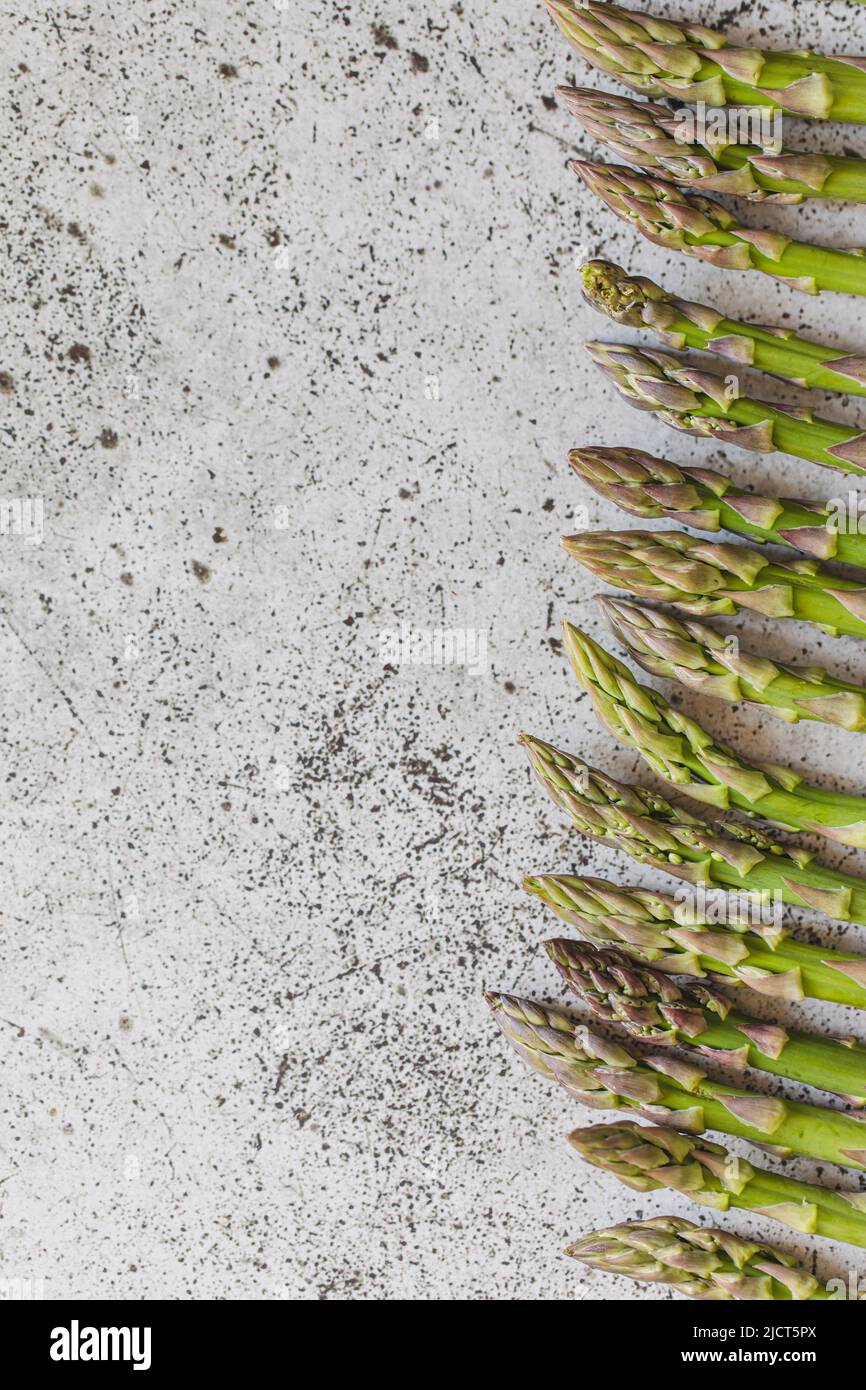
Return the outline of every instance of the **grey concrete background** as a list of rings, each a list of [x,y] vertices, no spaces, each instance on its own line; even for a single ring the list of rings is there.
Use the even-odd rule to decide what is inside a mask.
[[[482,0],[409,10],[394,0],[326,0],[318,5],[136,3],[5,10],[3,444],[5,496],[44,498],[44,542],[2,535],[2,698],[6,775],[2,976],[3,1104],[0,1275],[38,1281],[46,1298],[588,1299],[667,1296],[583,1272],[559,1253],[568,1238],[626,1215],[696,1211],[675,1197],[641,1198],[576,1165],[561,1136],[586,1117],[507,1054],[480,1001],[483,986],[558,994],[537,944],[554,924],[518,890],[522,871],[574,868],[635,882],[630,864],[580,843],[533,787],[513,735],[523,726],[628,777],[638,763],[600,733],[564,666],[557,625],[566,614],[598,632],[590,582],[556,545],[586,507],[589,525],[623,524],[567,475],[565,451],[578,442],[633,443],[812,497],[839,490],[839,480],[785,459],[723,453],[621,407],[581,354],[582,338],[617,335],[581,305],[574,269],[583,255],[603,253],[691,295],[863,350],[862,309],[839,297],[813,301],[753,276],[719,273],[645,245],[581,192],[564,161],[581,146],[576,125],[550,102],[557,81],[597,82],[530,0]],[[675,9],[769,44],[864,51],[863,14],[847,3],[756,4],[745,14],[684,0]],[[792,729],[694,700],[694,711],[746,749],[855,786],[864,762],[857,739],[820,728]],[[383,634],[404,624],[481,631],[488,646],[483,670],[382,664]],[[845,246],[866,239],[862,211],[749,208],[742,216]],[[761,647],[866,676],[859,645],[748,623]],[[808,146],[866,153],[857,129],[796,130]],[[850,1263],[839,1247],[780,1235],[830,1275]],[[857,1020],[802,1005],[798,1018],[850,1031]],[[852,946],[864,932],[822,928]]]

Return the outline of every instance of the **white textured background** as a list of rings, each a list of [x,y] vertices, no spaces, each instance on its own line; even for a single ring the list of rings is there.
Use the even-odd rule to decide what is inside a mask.
[[[522,726],[627,777],[639,764],[600,733],[564,666],[557,627],[565,615],[599,633],[589,580],[557,545],[583,505],[593,526],[624,524],[566,472],[566,449],[581,443],[631,443],[806,496],[838,494],[840,479],[803,463],[716,450],[622,407],[580,352],[584,337],[626,337],[582,306],[574,269],[584,254],[603,254],[734,314],[797,325],[845,348],[866,350],[861,305],[835,296],[816,302],[754,275],[723,274],[644,244],[583,192],[564,162],[581,147],[579,129],[550,99],[557,81],[597,84],[532,0],[483,0],[409,9],[395,0],[324,0],[319,4],[86,4],[34,14],[19,2],[4,17],[3,371],[3,494],[45,498],[45,543],[2,536],[4,835],[0,1275],[44,1280],[47,1298],[584,1299],[668,1296],[584,1271],[559,1253],[566,1240],[612,1219],[697,1209],[669,1194],[641,1198],[573,1160],[562,1135],[590,1117],[520,1066],[485,1014],[482,987],[559,994],[538,942],[556,926],[517,887],[523,871],[577,869],[633,883],[631,863],[580,843],[532,785],[513,735]],[[769,45],[866,50],[866,10],[845,3],[755,4],[740,11],[684,0],[672,9]],[[688,707],[743,748],[854,787],[863,774],[863,740],[824,728],[795,729],[692,699]],[[490,658],[483,673],[382,666],[379,634],[402,623],[483,629]],[[760,648],[866,677],[862,645],[749,621]],[[742,217],[843,246],[866,240],[866,211],[747,208]],[[854,127],[800,130],[789,124],[789,142],[866,154],[866,135]],[[766,1225],[752,1227],[840,1273],[846,1253]],[[866,946],[866,930],[824,927],[825,935]],[[823,1023],[846,1032],[858,1021],[828,1008]]]

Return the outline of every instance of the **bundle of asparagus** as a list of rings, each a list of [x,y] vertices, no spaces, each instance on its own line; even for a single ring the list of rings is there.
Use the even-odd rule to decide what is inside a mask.
[[[762,544],[774,544],[796,549],[815,557],[866,567],[866,536],[860,532],[860,499],[855,495],[822,503],[799,499],[775,498],[742,491],[727,476],[710,469],[685,467],[632,448],[593,447],[570,450],[569,463],[576,475],[602,496],[629,513],[647,519],[666,517],[698,530],[715,533],[722,529]]]
[[[778,765],[749,763],[726,744],[717,740],[696,722],[670,705],[660,694],[635,680],[631,671],[587,635],[569,623],[563,623],[565,645],[575,676],[591,698],[598,719],[619,741],[637,750],[655,773],[674,785],[687,786],[692,797],[720,809],[734,807],[787,829],[814,832],[843,844],[866,848],[866,798],[811,786],[795,771]]]
[[[638,664],[653,675],[671,679],[698,693],[728,701],[746,701],[766,707],[770,713],[792,724],[802,719],[820,721],[852,731],[866,731],[866,689],[831,676],[819,665],[801,668],[783,665],[740,649],[738,639],[727,637],[708,625],[695,620],[681,621],[657,609],[605,596],[599,601],[613,631]]]
[[[588,1030],[560,1008],[505,993],[488,992],[485,997],[502,1032],[524,1061],[548,1080],[556,1081],[575,1099],[593,1108],[631,1108],[643,1117],[696,1135],[708,1128],[752,1141],[782,1156],[799,1155],[866,1170],[866,1126],[855,1115],[764,1095],[710,1079],[701,1068],[666,1051],[637,1054]]]
[[[848,474],[866,475],[866,432],[816,416],[809,410],[775,405],[740,394],[736,376],[724,377],[706,370],[698,360],[657,349],[640,349],[634,346],[590,341],[584,345],[594,363],[613,383],[620,395],[635,408],[652,412],[670,427],[698,437],[708,437],[758,453],[782,451]]]
[[[735,365],[752,367],[806,387],[866,397],[866,356],[849,354],[798,336],[793,330],[761,326],[725,317],[713,308],[674,296],[644,276],[629,276],[621,267],[600,258],[585,263],[580,269],[583,296],[590,305],[623,326],[648,329],[674,349],[688,347],[715,354]]]
[[[682,1218],[670,1216],[623,1223],[583,1237],[568,1247],[564,1253],[595,1269],[623,1274],[635,1280],[669,1285],[684,1296],[701,1300],[787,1301],[834,1300],[844,1296],[832,1291],[798,1265],[794,1258],[770,1245],[744,1240],[722,1230],[698,1227]]]
[[[667,1186],[721,1210],[739,1206],[793,1227],[866,1246],[866,1200],[759,1170],[699,1136],[708,1128],[748,1139],[781,1156],[798,1154],[866,1170],[864,1132],[857,1116],[765,1096],[712,1080],[693,1061],[697,1053],[740,1071],[749,1066],[866,1103],[866,1047],[765,1023],[735,1008],[715,979],[784,999],[818,998],[866,1008],[866,957],[796,942],[765,909],[773,898],[866,924],[866,880],[816,864],[810,852],[782,846],[754,825],[728,819],[712,826],[639,786],[622,785],[541,740],[520,736],[542,784],[582,832],[702,889],[708,884],[747,895],[753,911],[716,914],[695,902],[571,875],[533,876],[524,884],[593,944],[558,938],[545,944],[562,977],[598,1017],[657,1049],[637,1054],[591,1032],[557,1008],[503,993],[486,996],[501,1030],[529,1064],[591,1107],[626,1107],[666,1126],[643,1129],[629,1122],[574,1131],[570,1141],[581,1155],[642,1193]],[[694,617],[748,610],[809,622],[828,632],[866,636],[866,583],[836,576],[816,561],[833,558],[866,567],[866,540],[838,503],[755,496],[714,470],[683,468],[630,449],[581,449],[569,455],[573,470],[625,510],[802,550],[814,559],[779,562],[741,544],[707,543],[679,531],[566,537],[563,543],[588,569],[635,595],[669,600],[691,620],[608,598],[603,605],[616,634],[647,670],[721,699],[759,703],[786,721],[817,720],[854,731],[866,731],[866,690],[815,667],[790,667],[750,654]],[[866,159],[786,150],[698,124],[678,110],[578,88],[556,89],[589,133],[650,174],[585,160],[570,166],[611,209],[649,240],[723,268],[758,270],[800,291],[866,294],[866,253],[812,245],[766,229],[747,228],[703,190],[789,204],[820,197],[866,202]],[[555,22],[588,61],[644,94],[866,123],[866,59],[741,48],[704,25],[669,22],[608,4],[545,0]],[[866,799],[812,787],[788,767],[749,763],[646,686],[586,635],[565,624],[567,654],[604,724],[663,777],[705,803],[866,848]],[[762,452],[778,450],[848,473],[866,476],[866,431],[740,394],[739,383],[665,352],[589,342],[591,357],[629,401],[682,431]],[[776,1249],[670,1217],[629,1223],[583,1238],[566,1252],[591,1265],[670,1285],[690,1297],[815,1301],[837,1296]],[[675,348],[691,347],[813,387],[866,396],[866,358],[831,349],[787,331],[738,322],[600,260],[581,267],[585,298],[619,323],[649,328]]]
[[[744,197],[750,200],[797,204],[810,197],[866,202],[866,160],[856,156],[828,156],[800,151],[769,153],[759,146],[737,143],[705,130],[698,139],[696,123],[687,114],[667,106],[633,100],[592,89],[557,87],[557,94],[589,133],[629,162],[698,191],[704,190]]]
[[[778,921],[774,902],[758,888],[724,889],[679,890],[676,896],[634,887],[622,887],[597,878],[567,875],[527,875],[522,885],[587,940],[605,948],[614,946],[633,960],[657,967],[668,975],[708,978],[752,990],[766,997],[796,1001],[808,997],[866,1009],[866,957],[795,941]],[[707,869],[724,861],[707,859]]]
[[[716,986],[675,980],[661,970],[639,965],[616,948],[599,948],[583,942],[558,938],[545,942],[545,948],[568,986],[580,997],[597,1019],[622,1026],[635,1041],[674,1045],[699,1053],[738,1072],[750,1067],[841,1095],[858,1107],[866,1104],[866,1049],[856,1043],[821,1038],[768,1023],[734,1010],[728,996]]]
[[[665,1127],[646,1127],[629,1120],[613,1124],[590,1126],[570,1132],[568,1141],[584,1161],[615,1176],[623,1185],[642,1193],[671,1188],[702,1205],[723,1211],[733,1208],[750,1211],[806,1234],[816,1234],[866,1248],[866,1193],[836,1192],[816,1184],[800,1182],[770,1170],[759,1168],[729,1152],[724,1146],[702,1138],[694,1138]]]
[[[651,242],[707,262],[720,269],[757,270],[806,293],[817,294],[825,290],[866,296],[866,260],[861,249],[843,251],[794,240],[768,228],[754,229],[740,225],[734,215],[717,202],[702,195],[684,191],[671,182],[618,165],[587,161],[570,161],[569,168],[619,217]]]
[[[866,637],[866,584],[836,576],[813,560],[772,561],[748,546],[732,543],[706,542],[682,532],[637,530],[624,532],[600,532],[564,537],[561,543],[569,553],[600,579],[640,597],[659,600],[693,616],[726,616],[744,610],[813,623],[832,636],[841,633]]]
[[[683,102],[705,102],[709,107],[726,105],[763,106],[807,119],[832,119],[860,123],[866,122],[866,63],[863,58],[840,56],[825,57],[807,50],[788,52],[737,47],[720,33],[695,22],[672,22],[610,4],[596,3],[577,5],[568,0],[545,0],[552,18],[572,45],[593,66],[620,79],[626,86],[646,96],[672,96]]]
[[[815,863],[813,854],[796,846],[785,847],[756,827],[731,819],[712,826],[645,788],[617,782],[575,756],[524,733],[519,738],[543,787],[582,833],[625,852],[634,860],[696,885],[712,885],[739,892],[778,895],[784,903],[811,908],[837,920],[866,923],[866,879]],[[866,986],[862,965],[853,963],[841,969]]]

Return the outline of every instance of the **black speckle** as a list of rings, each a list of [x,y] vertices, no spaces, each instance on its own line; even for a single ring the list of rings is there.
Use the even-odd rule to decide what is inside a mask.
[[[218,544],[227,543],[228,538],[224,530],[221,526],[217,526],[214,530],[212,538],[213,542]]]
[[[86,243],[87,239],[86,235],[77,222],[73,221],[67,224],[67,233],[82,244]]]
[[[117,433],[112,428],[104,427],[99,436],[99,441],[102,447],[108,449],[113,449],[117,447],[119,441]]]
[[[516,688],[513,682],[507,679],[504,683],[504,688],[507,693],[514,693]]]
[[[237,78],[239,74],[236,66],[229,63],[221,63],[219,66],[219,73],[221,77],[228,79]]]
[[[67,354],[70,360],[74,363],[84,363],[89,367],[91,363],[91,351],[88,346],[81,343],[75,343],[69,349]]]
[[[546,512],[551,512],[554,508],[554,499],[548,497],[543,504],[542,510]]]
[[[270,370],[273,371],[277,369],[281,364],[280,358],[276,355],[272,355],[267,358],[267,364]]]
[[[5,370],[0,372],[0,394],[8,395],[13,393],[15,389],[13,375]]]
[[[202,584],[206,584],[210,581],[211,575],[211,570],[207,565],[197,560],[191,561],[191,568],[194,575]]]
[[[557,107],[556,99],[548,95],[542,95],[542,103],[547,110],[555,110]]]
[[[127,572],[123,572],[120,576],[120,582],[128,587],[132,587],[134,581],[131,573]]]
[[[224,233],[220,233],[218,238],[221,245],[229,249],[234,250],[236,249],[236,240],[235,236]]]
[[[423,55],[413,49],[410,54],[410,60],[413,71],[421,73],[429,71],[429,60]]]
[[[377,46],[390,50],[394,50],[398,48],[398,43],[387,25],[383,23],[377,23],[371,26],[374,43]]]

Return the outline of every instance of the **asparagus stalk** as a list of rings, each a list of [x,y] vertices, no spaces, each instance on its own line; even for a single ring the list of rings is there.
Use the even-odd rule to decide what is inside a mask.
[[[590,1126],[570,1132],[568,1141],[584,1161],[615,1176],[625,1186],[643,1193],[669,1188],[684,1194],[700,1204],[722,1211],[733,1209],[748,1210],[806,1234],[817,1234],[866,1249],[866,1193],[841,1193],[819,1185],[799,1182],[770,1170],[759,1168],[732,1154],[720,1144],[684,1135],[669,1128],[641,1126],[632,1121]]]
[[[559,1008],[508,994],[488,992],[485,997],[505,1038],[534,1070],[561,1085],[575,1099],[596,1109],[629,1108],[646,1118],[697,1135],[710,1128],[769,1147],[781,1157],[799,1155],[866,1170],[866,1127],[852,1114],[763,1095],[709,1079],[701,1068],[666,1051],[637,1056],[619,1044],[596,1035]]]
[[[810,197],[858,202],[866,201],[866,160],[856,156],[830,156],[799,151],[772,153],[755,144],[737,143],[737,127],[731,140],[721,135],[717,140],[709,129],[700,130],[691,111],[675,111],[664,105],[642,102],[596,90],[558,86],[555,92],[588,133],[630,163],[657,172],[659,176],[698,192],[708,191],[744,197],[750,200],[797,204]]]
[[[583,942],[558,938],[543,943],[565,982],[601,1021],[621,1025],[636,1042],[678,1046],[742,1073],[748,1067],[838,1094],[859,1107],[866,1104],[866,1049],[853,1041],[849,1043],[786,1029],[734,1010],[727,995],[715,985],[678,982],[659,969],[639,965],[615,948],[598,948]]]
[[[624,166],[588,161],[570,161],[569,168],[618,216],[651,242],[710,263],[719,269],[758,270],[810,295],[828,291],[859,295],[866,295],[866,260],[861,249],[842,250],[796,241],[768,228],[756,229],[740,225],[735,216],[714,200],[676,188],[675,184],[647,173],[639,174]]]
[[[567,622],[563,624],[565,646],[575,675],[590,697],[599,720],[618,741],[638,751],[653,771],[673,785],[687,786],[692,797],[720,809],[736,808],[789,830],[815,832],[842,844],[866,848],[866,798],[813,787],[793,770],[774,764],[751,764],[728,745],[717,740],[699,724],[670,705],[660,694],[635,680],[630,670],[579,629]]]
[[[866,1009],[866,957],[796,941],[764,911],[768,904],[759,891],[742,890],[735,899],[719,888],[689,892],[689,899],[644,889],[618,886],[597,878],[568,875],[526,876],[522,887],[540,899],[584,938],[605,948],[613,945],[636,961],[656,966],[666,973],[719,980],[739,988],[746,987],[765,997],[797,1001],[809,997]]]
[[[724,616],[747,610],[778,618],[794,618],[815,624],[830,635],[847,634],[866,637],[866,584],[836,576],[813,560],[771,561],[749,546],[733,543],[705,542],[682,531],[638,531],[586,533],[563,538],[563,547],[586,568],[606,582],[638,596],[666,602],[693,616]]]
[[[866,534],[859,532],[861,521],[859,494],[823,502],[762,496],[739,490],[728,477],[711,469],[683,467],[636,449],[599,447],[570,450],[569,463],[576,475],[601,495],[629,513],[647,519],[665,517],[704,532],[716,532],[723,529],[763,544],[769,543],[796,549],[820,559],[832,559],[866,568]]]
[[[794,1258],[772,1246],[742,1239],[727,1231],[696,1226],[682,1217],[666,1216],[627,1222],[584,1236],[566,1248],[566,1254],[594,1269],[625,1275],[637,1281],[669,1285],[684,1296],[698,1300],[779,1301],[835,1301],[844,1295],[831,1291],[799,1265]]]
[[[695,360],[659,349],[641,349],[636,346],[590,341],[584,345],[594,363],[613,383],[620,395],[636,409],[653,412],[668,426],[694,436],[714,438],[757,453],[782,451],[845,473],[866,475],[866,432],[813,415],[809,409],[787,408],[740,394],[737,376],[722,377],[706,370]]]
[[[724,317],[713,307],[688,301],[671,294],[644,276],[629,276],[621,267],[600,258],[585,263],[580,270],[583,296],[591,306],[621,325],[648,329],[673,348],[689,347],[715,354],[732,363],[756,368],[806,387],[866,397],[866,356],[848,354],[800,337],[790,329],[765,327]]]
[[[866,923],[866,879],[815,863],[813,854],[797,846],[785,847],[755,827],[730,818],[713,826],[643,787],[616,782],[577,757],[529,735],[519,735],[543,788],[583,834],[628,853],[633,860],[695,885],[711,885],[762,896],[763,902],[778,894],[784,903],[810,908],[836,920]],[[866,977],[862,965],[855,962],[838,968],[866,987]]]
[[[552,19],[578,52],[594,67],[618,78],[623,84],[646,96],[670,96],[687,103],[705,102],[707,106],[762,106],[803,118],[866,122],[866,65],[861,57],[822,56],[807,50],[792,52],[743,48],[732,44],[723,34],[696,23],[665,20],[611,4],[593,3],[579,6],[568,0],[545,0]]]
[[[866,689],[835,678],[818,666],[800,668],[786,666],[741,650],[737,639],[725,636],[706,624],[693,620],[682,622],[664,612],[605,596],[600,601],[606,617],[617,637],[642,668],[657,676],[674,680],[698,693],[729,701],[745,701],[765,706],[770,713],[792,724],[802,719],[820,721],[852,731],[866,731]]]

